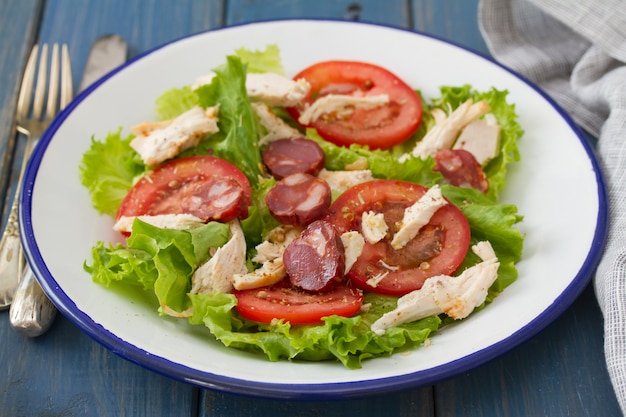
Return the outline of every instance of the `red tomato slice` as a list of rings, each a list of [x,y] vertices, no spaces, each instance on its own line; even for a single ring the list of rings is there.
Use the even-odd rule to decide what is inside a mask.
[[[323,317],[334,315],[349,317],[355,314],[360,310],[363,300],[362,292],[350,285],[339,285],[330,291],[322,293],[304,291],[292,286],[288,279],[284,279],[278,283],[271,286],[248,290],[234,292],[238,302],[236,309],[244,318],[263,323],[270,323],[275,319],[282,319],[293,324],[312,324],[321,322]]]
[[[238,218],[245,218],[248,214],[248,207],[251,202],[251,189],[247,177],[237,168],[225,160],[209,155],[178,158],[170,161],[149,172],[136,183],[124,199],[118,211],[117,218],[124,216],[157,215],[162,214],[192,214],[206,221],[215,220],[225,222]]]
[[[416,237],[400,250],[391,248],[389,235],[374,245],[366,242],[362,253],[346,275],[357,287],[376,293],[399,296],[421,288],[427,278],[442,274],[448,275],[454,273],[465,257],[470,243],[470,229],[468,221],[460,210],[451,203],[439,209],[432,217],[429,223],[422,228]],[[368,211],[383,212],[389,231],[393,231],[396,223],[401,221],[405,208],[413,204],[427,191],[426,187],[408,182],[392,180],[374,180],[353,187],[341,194],[332,205],[325,219],[335,225],[339,234],[352,230],[361,231],[361,223],[362,213]],[[387,274],[375,286],[368,284],[368,280],[381,274]]]
[[[402,142],[409,138],[417,130],[422,118],[422,103],[417,93],[394,74],[384,68],[367,63],[348,61],[325,61],[310,66],[295,76],[294,79],[305,78],[311,85],[311,90],[303,102],[311,105],[318,97],[330,94],[344,94],[358,96],[373,96],[384,94],[389,95],[389,103],[369,110],[357,108],[349,115],[340,117],[333,113],[325,115],[305,127],[314,127],[320,135],[327,140],[341,146],[348,146],[354,143],[368,146],[372,149],[385,149]],[[303,107],[287,109],[292,117],[297,121]]]

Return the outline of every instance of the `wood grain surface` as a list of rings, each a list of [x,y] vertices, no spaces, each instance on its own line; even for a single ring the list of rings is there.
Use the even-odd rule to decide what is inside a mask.
[[[145,369],[124,359],[90,339],[65,317],[59,316],[48,333],[36,339],[26,339],[10,330],[7,311],[0,312],[0,416],[177,416],[407,416],[616,416],[620,414],[607,373],[603,355],[602,317],[590,285],[580,298],[554,323],[521,346],[481,367],[434,385],[381,396],[326,402],[269,400],[229,394],[195,387]],[[477,26],[477,0],[384,1],[308,0],[111,0],[103,1],[59,0],[0,0],[0,154],[0,201],[6,201],[17,180],[12,155],[21,153],[13,128],[15,103],[26,56],[34,42],[67,42],[71,52],[75,87],[79,81],[91,43],[101,34],[118,33],[127,39],[130,57],[187,35],[224,26],[264,20],[292,18],[324,18],[367,21],[425,33],[465,46],[483,54],[489,54]]]

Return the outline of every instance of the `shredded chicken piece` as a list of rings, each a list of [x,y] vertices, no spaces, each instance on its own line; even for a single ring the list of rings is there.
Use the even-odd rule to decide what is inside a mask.
[[[231,236],[230,240],[224,245],[218,249],[212,257],[195,271],[192,277],[192,286],[191,293],[229,292],[233,289],[232,278],[235,274],[247,273],[246,260],[246,243],[242,228],[237,220],[229,222]]]
[[[476,159],[479,164],[483,166],[498,155],[500,151],[500,127],[494,115],[488,112],[483,119],[479,119],[472,122],[465,127],[454,144],[453,149],[463,149],[471,153]]]
[[[258,118],[261,125],[265,128],[267,132],[263,137],[259,139],[259,146],[262,146],[277,140],[282,139],[296,137],[305,137],[302,133],[285,122],[279,117],[275,115],[266,103],[254,102],[251,105]]]
[[[387,236],[388,227],[384,217],[384,212],[365,211],[362,213],[361,228],[363,236],[368,243],[375,244]]]
[[[262,263],[273,260],[282,256],[285,249],[290,242],[301,234],[302,228],[293,226],[281,225],[271,230],[268,234],[267,239],[256,246],[257,254],[252,259],[253,262]]]
[[[272,260],[264,262],[261,267],[252,272],[244,274],[235,274],[233,277],[233,285],[236,290],[245,290],[257,288],[274,284],[280,281],[287,275],[286,272],[282,257],[278,257]]]
[[[301,124],[308,125],[326,114],[335,113],[339,118],[344,117],[353,112],[355,108],[372,109],[385,105],[389,102],[389,96],[385,94],[370,96],[358,96],[334,94],[329,94],[319,98],[309,106],[307,106],[298,119]]]
[[[424,158],[429,156],[434,157],[439,150],[451,148],[459,133],[463,128],[489,111],[490,107],[486,101],[481,101],[474,103],[472,99],[469,99],[454,110],[449,116],[444,118],[440,113],[435,113],[437,122],[427,133],[421,141],[417,143],[412,152],[412,156]]]
[[[257,254],[252,258],[252,262],[261,263],[262,266],[251,272],[244,272],[233,275],[233,287],[238,290],[252,289],[274,284],[287,276],[282,257],[285,249],[291,241],[301,234],[301,228],[289,226],[279,226],[268,233],[268,239],[256,246]]]
[[[398,299],[397,308],[385,314],[372,324],[371,330],[379,335],[383,335],[387,328],[405,323],[412,322],[427,317],[444,313],[457,320],[467,317],[474,309],[485,301],[489,289],[497,277],[499,263],[491,244],[486,240],[473,246],[472,249],[483,261],[467,269],[457,277],[442,275],[428,278],[422,288],[407,294]]]
[[[429,223],[431,218],[437,211],[440,208],[448,204],[443,196],[441,190],[438,185],[433,185],[417,202],[405,209],[400,228],[395,234],[391,242],[391,246],[397,250],[402,248],[417,235],[420,229],[425,225]]]
[[[144,123],[131,129],[137,136],[130,143],[131,147],[139,154],[146,165],[154,166],[177,155],[184,150],[194,147],[205,137],[219,131],[217,123],[218,106],[205,109],[194,107],[171,121],[163,123]]]
[[[295,106],[301,102],[310,90],[311,86],[307,80],[302,78],[297,80],[293,80],[274,73],[248,73],[246,80],[246,89],[248,94],[251,99],[261,101],[271,106],[290,107]]]
[[[132,230],[132,224],[136,218],[144,222],[160,228],[169,229],[174,229],[183,230],[201,226],[201,225],[205,224],[203,220],[191,214],[162,214],[160,215],[121,216],[116,222],[113,227],[113,230],[120,232],[125,232],[130,233]]]
[[[324,168],[317,174],[318,178],[325,180],[329,185],[332,190],[341,193],[358,184],[369,181],[374,179],[372,172],[368,169],[333,171],[329,171]]]
[[[343,233],[340,237],[344,246],[345,258],[345,267],[344,274],[348,273],[362,252],[365,244],[365,240],[363,236],[357,231],[349,231]]]

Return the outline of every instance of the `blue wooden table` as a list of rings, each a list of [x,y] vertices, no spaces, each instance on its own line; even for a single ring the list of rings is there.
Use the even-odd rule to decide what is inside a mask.
[[[265,400],[201,389],[152,372],[117,356],[92,340],[65,318],[59,315],[49,332],[37,339],[27,339],[11,331],[6,310],[0,313],[0,416],[260,416],[616,416],[620,413],[604,363],[602,317],[590,285],[579,299],[557,320],[532,339],[503,356],[471,371],[431,386],[385,395],[340,401],[320,402]],[[194,33],[224,26],[279,18],[314,17],[366,21],[426,32],[488,54],[477,25],[477,0],[191,0],[109,0],[105,1],[55,0],[0,0],[0,200],[6,201],[15,188],[21,145],[15,134],[13,120],[21,76],[27,55],[34,42],[64,42],[69,44],[76,88],[92,41],[104,33],[118,33],[127,39],[131,57],[164,43]],[[8,210],[4,202],[4,223]]]

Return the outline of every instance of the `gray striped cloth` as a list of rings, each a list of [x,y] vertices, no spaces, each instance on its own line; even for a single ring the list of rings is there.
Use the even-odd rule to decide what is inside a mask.
[[[615,0],[480,0],[478,17],[481,31],[490,51],[495,59],[526,77],[540,86],[569,113],[580,126],[598,138],[597,150],[606,181],[609,201],[609,232],[607,245],[594,279],[595,291],[605,319],[605,353],[607,366],[622,412],[626,415],[626,1]]]

